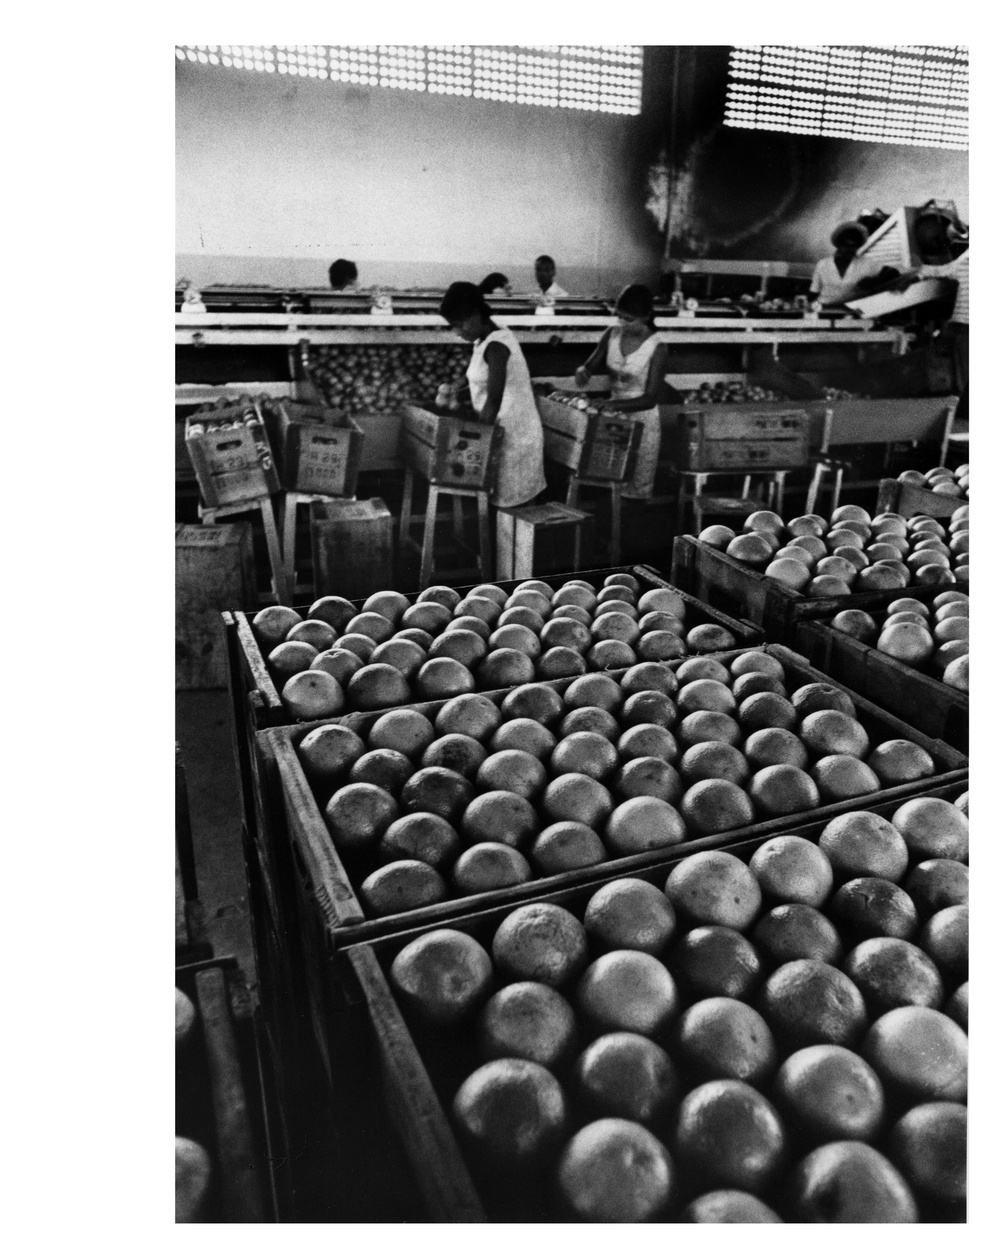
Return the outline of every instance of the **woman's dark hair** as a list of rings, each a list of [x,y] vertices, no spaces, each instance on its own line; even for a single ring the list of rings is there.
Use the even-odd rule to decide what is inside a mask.
[[[491,310],[479,286],[469,282],[455,282],[449,286],[439,307],[439,313],[445,320],[452,322],[477,313],[486,320],[491,316]]]
[[[651,290],[643,284],[631,284],[622,290],[616,302],[615,311],[629,316],[642,318],[645,323],[652,328],[654,324],[654,298]]]
[[[506,276],[499,272],[490,272],[479,284],[479,289],[483,295],[488,295],[497,290],[501,290],[508,285],[508,280]]]
[[[352,282],[358,281],[358,270],[356,264],[352,261],[341,258],[334,261],[329,268],[329,278],[331,286],[334,290],[342,289]]]

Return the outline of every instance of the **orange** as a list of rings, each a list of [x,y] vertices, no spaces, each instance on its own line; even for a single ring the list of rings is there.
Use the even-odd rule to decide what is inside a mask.
[[[799,728],[799,735],[808,749],[818,756],[847,754],[862,758],[868,753],[869,745],[868,735],[859,722],[842,712],[827,709],[810,713],[805,716]]]
[[[619,727],[615,717],[603,709],[595,707],[576,708],[569,712],[558,725],[558,735],[563,738],[577,732],[588,732],[600,734],[615,743],[619,737]]]
[[[445,699],[472,692],[475,688],[476,682],[468,668],[457,660],[443,656],[439,656],[427,660],[417,672],[414,683],[418,696],[427,700]]]
[[[517,589],[506,602],[506,608],[510,610],[516,607],[525,607],[538,613],[543,619],[547,619],[552,613],[554,608],[561,605],[553,605],[551,598],[541,591]],[[562,606],[579,606],[568,603]]]
[[[656,956],[663,954],[676,928],[676,918],[673,906],[662,891],[648,881],[634,878],[625,878],[608,883],[596,890],[588,902],[584,915],[584,927],[590,938],[610,949],[635,949]]]
[[[752,924],[761,907],[761,892],[756,880],[747,865],[733,855],[722,851],[703,851],[694,854],[674,867],[666,881],[665,893],[676,908],[696,924],[723,924],[738,930],[745,930]],[[706,782],[699,785],[715,786],[726,783]]]
[[[454,1025],[471,1016],[490,993],[494,971],[488,953],[472,936],[457,930],[445,928],[424,934],[410,942],[396,955],[390,967],[390,980],[403,1003],[427,1022],[438,1025]]]
[[[681,812],[691,834],[708,834],[726,832],[752,823],[754,818],[753,807],[749,798],[743,790],[727,780],[713,778],[697,782],[686,791],[681,800]],[[698,713],[697,715],[713,715],[706,713]]]
[[[781,517],[775,512],[766,510],[759,510],[749,515],[744,523],[744,531],[748,532],[763,531],[768,531],[779,536],[785,528],[785,524]]]
[[[619,613],[626,616],[634,622],[639,621],[639,612],[633,600],[626,600],[618,598],[608,598],[603,601],[599,600],[594,612],[595,623],[600,620],[602,616],[612,613]]]
[[[541,875],[551,875],[605,862],[608,858],[607,849],[599,836],[593,829],[576,821],[564,820],[549,825],[537,836],[530,849],[531,860]]]
[[[897,563],[884,563],[878,562],[867,568],[863,568],[858,574],[857,587],[859,591],[892,590],[903,589],[909,582],[909,573]]]
[[[909,1098],[924,1101],[942,1100],[964,1102],[967,1094],[968,1038],[964,1031],[943,1013],[924,1006],[903,1006],[890,1011],[874,1022],[864,1039],[861,1052],[883,1080],[900,1090]]]
[[[967,904],[958,904],[943,909],[935,913],[923,928],[919,940],[920,947],[953,983],[966,981],[968,977],[969,945],[969,908]]]
[[[778,968],[765,983],[762,995],[762,1012],[779,1039],[792,1048],[822,1043],[851,1046],[863,1035],[869,1021],[861,993],[844,973],[825,962],[813,959],[790,961]]]
[[[608,820],[603,833],[603,841],[613,854],[628,855],[670,846],[684,840],[685,834],[684,823],[675,808],[661,798],[650,795],[641,795],[627,799],[614,810]]]
[[[940,1009],[944,998],[944,990],[940,974],[932,961],[926,954],[911,943],[893,937],[879,937],[865,940],[850,952],[843,964],[843,970],[861,991],[871,1018],[874,1019],[899,1006],[916,1005]]]
[[[588,1111],[594,1116],[616,1116],[647,1125],[662,1124],[666,1115],[679,1100],[680,1084],[673,1062],[667,1053],[650,1038],[627,1032],[603,1034],[579,1056],[574,1071],[574,1082]]]
[[[968,982],[964,982],[955,992],[948,1001],[944,1009],[946,1014],[953,1020],[967,1033],[968,1029]]]
[[[491,598],[502,607],[508,601],[509,597],[508,593],[501,587],[495,584],[489,583],[474,586],[469,592],[469,597],[482,597]]]
[[[729,670],[734,678],[738,677],[750,672],[761,672],[783,681],[784,675],[784,670],[780,662],[772,655],[762,650],[747,650],[734,657],[729,663]]]
[[[772,552],[770,545],[756,533],[739,535],[732,539],[725,548],[725,553],[734,559],[753,567],[763,569],[770,563]]]
[[[814,1141],[871,1140],[881,1129],[885,1112],[885,1099],[881,1082],[871,1066],[858,1055],[840,1045],[818,1044],[799,1049],[789,1056],[778,1071],[773,1090],[777,1105],[802,1132]]]
[[[673,1161],[664,1146],[642,1125],[620,1118],[608,1117],[589,1124],[575,1134],[566,1146],[560,1158],[557,1175],[558,1187],[564,1203],[573,1219],[590,1222],[631,1224],[653,1220],[663,1215],[673,1199],[676,1183]]]
[[[753,1193],[764,1189],[778,1173],[786,1152],[785,1134],[778,1115],[769,1100],[747,1083],[731,1079],[720,1079],[700,1085],[685,1097],[679,1108],[676,1130],[676,1147],[679,1164],[697,1175],[700,1184],[733,1187]]]
[[[323,671],[328,673],[336,679],[343,689],[350,679],[363,665],[364,661],[352,651],[339,647],[335,647],[316,655],[310,665],[310,669]]]
[[[435,638],[426,652],[421,654],[427,659],[448,658],[456,661],[471,670],[487,653],[487,643],[476,633],[470,630],[455,629],[446,631]],[[388,647],[405,645],[396,640],[382,646]]]
[[[392,591],[381,591],[370,596],[364,602],[362,611],[379,613],[394,624],[398,622],[411,603],[406,596],[398,592]]]
[[[368,734],[368,744],[371,749],[385,748],[398,751],[412,759],[419,758],[435,738],[435,728],[426,716],[412,709],[400,708],[380,716],[371,727]]]
[[[486,1002],[476,1024],[478,1050],[485,1060],[509,1057],[531,1061],[551,1069],[563,1063],[576,1047],[576,1023],[572,1009],[564,997],[550,987],[533,982],[517,982],[501,989]]]
[[[501,842],[522,849],[538,831],[538,817],[531,803],[521,795],[501,790],[494,790],[473,798],[461,816],[461,831],[469,842]]]
[[[618,573],[605,576],[604,583],[604,587],[621,586],[630,589],[633,593],[637,595],[641,588],[639,581],[632,574]]]
[[[792,693],[791,702],[801,718],[814,712],[831,709],[852,717],[856,715],[855,705],[847,692],[835,686],[820,682],[812,682],[801,686]]]
[[[491,650],[507,648],[524,652],[529,658],[534,659],[541,655],[542,645],[538,637],[534,632],[522,625],[509,624],[498,627],[491,635],[488,641]]]
[[[175,987],[175,1046],[180,1047],[184,1045],[191,1035],[197,1020],[197,1013],[194,1005],[188,997],[180,988]]]
[[[481,741],[487,740],[501,723],[501,714],[497,704],[480,694],[469,694],[455,697],[446,703],[438,712],[435,718],[435,728],[438,734],[462,733]]]
[[[579,676],[586,672],[586,663],[582,655],[573,648],[558,646],[545,650],[536,663],[536,675],[542,680],[553,680],[558,678]]]
[[[204,1147],[190,1139],[175,1134],[175,1223],[193,1223],[202,1222],[204,1208],[214,1173],[211,1157]]]
[[[292,675],[283,686],[280,697],[286,709],[293,718],[304,721],[318,719],[335,715],[344,707],[344,694],[339,682],[328,673],[319,669],[311,669]]]
[[[362,612],[351,619],[346,626],[345,633],[353,633],[365,635],[370,638],[376,643],[380,643],[389,639],[394,633],[393,623],[377,612]]]
[[[819,838],[818,847],[828,858],[836,874],[843,878],[874,876],[898,883],[906,872],[909,856],[905,841],[894,825],[877,813],[861,811],[842,814],[828,823]]]
[[[357,607],[347,599],[339,596],[325,596],[316,600],[311,606],[307,614],[309,618],[323,620],[339,632],[343,631],[347,624],[357,613]]]
[[[414,643],[426,652],[432,644],[433,640],[432,635],[423,629],[413,628],[398,630],[393,639],[395,641],[408,641]]]
[[[648,756],[655,756],[669,763],[677,758],[679,750],[676,740],[670,731],[659,725],[637,725],[625,730],[618,740],[617,745],[620,759],[626,762],[632,759]]]
[[[547,727],[553,727],[564,714],[566,706],[558,693],[550,687],[539,683],[531,683],[513,690],[505,696],[500,705],[501,714],[505,719],[526,718],[534,720]]]
[[[671,975],[660,961],[645,952],[630,950],[616,950],[601,956],[586,968],[576,987],[575,994],[576,1008],[597,1033],[624,1031],[650,1036],[660,1035],[676,1014],[678,1005],[677,990]]]
[[[682,685],[676,697],[677,708],[685,715],[699,710],[729,713],[735,710],[737,703],[733,693],[725,683],[708,678],[703,678],[688,681]]]
[[[444,767],[423,767],[414,773],[406,782],[401,790],[399,804],[403,812],[424,811],[432,812],[449,821],[456,819],[465,808],[473,795],[472,787],[469,781],[459,773]]]
[[[361,739],[354,731],[343,725],[326,725],[312,730],[298,743],[297,753],[308,776],[321,781],[330,781],[348,771],[351,767],[365,752],[365,746]]]
[[[965,1199],[967,1190],[967,1144],[968,1130],[967,1107],[957,1102],[935,1102],[915,1107],[908,1111],[894,1127],[889,1138],[889,1153],[894,1162],[914,1189],[934,1199],[950,1202],[959,1202]]]
[[[483,745],[467,735],[452,734],[442,736],[429,744],[420,759],[421,767],[441,767],[455,771],[466,777],[473,777],[487,754]]]
[[[443,632],[446,634],[460,630],[477,634],[484,642],[488,641],[492,631],[490,625],[478,617],[470,615],[462,615],[454,618],[449,622]],[[429,632],[426,638],[431,639]],[[404,633],[413,631],[400,631]]]
[[[732,686],[735,699],[739,703],[753,694],[765,692],[786,696],[787,692],[783,682],[772,676],[757,672],[744,674],[736,679]]]
[[[492,956],[498,972],[508,979],[537,981],[557,989],[574,981],[587,962],[587,937],[582,923],[565,908],[549,903],[535,903],[515,908],[500,924],[492,939]]]
[[[568,619],[576,621],[589,628],[592,622],[592,615],[583,609],[574,605],[566,605],[558,608],[553,609],[551,615],[552,619]]]
[[[725,713],[700,710],[685,716],[679,725],[677,736],[685,746],[691,746],[700,742],[721,741],[734,745],[740,741],[742,737],[740,726],[733,718]],[[751,696],[755,698],[768,696]]]
[[[850,586],[857,574],[857,570],[852,562],[843,557],[835,556],[828,556],[818,561],[814,571],[816,576],[831,576],[839,579]],[[870,550],[870,554],[877,550],[878,544]]]
[[[810,535],[821,537],[829,528],[828,522],[822,517],[816,514],[805,514],[789,521],[786,527],[788,533],[796,537]]]
[[[543,635],[546,623],[542,616],[536,610],[523,606],[516,606],[503,611],[497,621],[497,628],[512,624],[524,626],[536,634]]]
[[[644,592],[640,597],[637,605],[641,613],[659,611],[671,613],[682,621],[686,618],[688,602],[680,591],[667,587],[657,587]]]
[[[293,609],[279,605],[264,608],[256,613],[251,622],[253,632],[265,650],[270,651],[285,639],[290,629],[302,621],[301,615]],[[350,604],[350,615],[354,615],[355,608]]]
[[[761,1223],[783,1223],[781,1219],[771,1208],[753,1195],[734,1189],[712,1191],[701,1195],[685,1208],[681,1217],[682,1222],[701,1224],[733,1223],[738,1224]]]
[[[610,640],[618,641],[632,646],[640,636],[640,629],[637,622],[623,612],[609,611],[596,616],[591,632],[594,642]]]
[[[745,937],[729,927],[712,925],[693,928],[675,946],[671,958],[671,968],[690,996],[699,997],[722,995],[742,999],[748,997],[759,982],[762,970],[759,956],[755,948]]]
[[[337,631],[321,620],[306,620],[292,626],[284,640],[290,642],[296,641],[308,643],[319,651],[327,650],[332,647],[337,638]]]
[[[955,860],[939,859],[928,859],[914,866],[906,877],[904,888],[914,902],[921,917],[926,919],[936,912],[955,905],[967,904],[969,896],[969,871],[967,866]]]
[[[405,782],[415,770],[413,763],[398,751],[380,749],[368,752],[358,758],[349,771],[348,780],[352,783],[366,783],[382,788],[397,797]]]
[[[569,605],[579,606],[587,611],[592,612],[597,602],[597,597],[593,590],[579,585],[564,585],[552,595],[551,603],[553,608]]]
[[[594,829],[599,829],[610,814],[615,805],[610,793],[600,782],[583,774],[564,774],[554,780],[545,788],[541,802],[543,811],[553,821],[576,821]]]
[[[707,657],[693,657],[685,661],[677,668],[675,677],[674,690],[680,685],[702,679],[713,680],[727,686],[732,685],[732,678],[729,671],[721,661]],[[670,689],[664,693],[674,693]]]
[[[456,1093],[452,1106],[452,1113],[460,1134],[473,1154],[494,1166],[523,1169],[537,1166],[555,1151],[564,1134],[567,1116],[565,1099],[558,1081],[540,1064],[517,1058],[500,1058],[485,1064],[470,1075]]]
[[[451,587],[441,585],[426,588],[418,594],[416,603],[434,603],[442,605],[452,611],[459,602],[462,596]]]
[[[349,850],[373,847],[387,828],[400,814],[396,801],[388,792],[374,785],[363,783],[350,783],[336,791],[325,807],[324,816],[335,846]]]
[[[764,569],[765,576],[777,581],[783,585],[797,591],[802,590],[810,580],[811,574],[809,568],[801,561],[793,558],[786,557],[773,560]]]
[[[374,710],[406,704],[412,700],[410,686],[398,669],[385,664],[373,664],[359,669],[349,680],[346,692],[349,704],[359,710]]]
[[[668,695],[656,690],[640,690],[628,696],[618,716],[619,723],[624,728],[642,724],[657,724],[669,729],[675,724],[678,718],[677,707]]]
[[[786,698],[776,693],[764,691],[749,696],[742,701],[736,713],[736,719],[743,732],[748,735],[760,729],[769,728],[780,728],[791,730],[797,726],[799,716],[792,703]]]
[[[638,582],[633,578],[634,586],[623,583],[605,581],[604,585],[597,593],[597,603],[602,603],[613,600],[622,600],[634,605],[637,601],[639,589]]]
[[[556,776],[568,773],[581,773],[603,782],[618,766],[618,754],[613,744],[603,735],[584,731],[570,734],[559,741],[552,751],[549,767],[551,775]]]
[[[491,890],[498,890],[521,884],[531,879],[533,874],[527,859],[515,848],[505,843],[480,842],[465,850],[459,857],[452,870],[451,879],[458,894],[468,896]]]
[[[838,597],[849,594],[851,590],[850,583],[844,578],[821,573],[811,579],[806,588],[806,594],[811,598]],[[870,570],[862,570],[863,575]]]
[[[390,916],[439,903],[447,897],[447,887],[439,871],[423,861],[414,859],[393,860],[364,879],[357,890],[368,914],[376,916]]]
[[[564,618],[553,618],[544,624],[540,633],[541,643],[546,649],[557,646],[569,647],[578,652],[583,652],[589,649],[592,644],[591,631],[584,625],[577,621]]]
[[[729,997],[711,997],[698,1002],[683,1013],[678,1022],[676,1033],[677,1054],[704,1080],[728,1078],[760,1084],[769,1078],[777,1066],[777,1049],[770,1029],[759,1013],[747,1004]]]
[[[595,643],[586,654],[588,668],[592,670],[601,671],[624,668],[634,664],[638,657],[636,652],[627,644],[618,640],[605,639]]]
[[[428,653],[411,641],[394,638],[375,647],[371,657],[372,663],[385,663],[397,668],[408,680],[417,672],[428,657]]]
[[[594,673],[583,676],[571,683],[564,693],[563,697],[567,708],[572,709],[588,706],[597,706],[614,714],[625,700],[620,686],[611,678],[603,674]]]
[[[855,942],[869,937],[890,936],[910,940],[917,933],[918,921],[915,906],[907,894],[898,886],[884,879],[873,877],[861,877],[848,882],[835,893],[828,907],[828,914],[843,931]]]
[[[491,628],[495,626],[501,613],[501,607],[493,597],[473,594],[465,597],[454,609],[454,616],[468,615],[477,617],[487,623]]]
[[[893,786],[935,775],[936,770],[934,760],[925,749],[907,739],[893,739],[880,744],[871,751],[866,761],[884,786]]]
[[[969,656],[965,654],[951,660],[944,669],[942,680],[945,684],[962,692],[968,694],[970,689],[969,663]]]
[[[866,1143],[859,1141],[838,1141],[820,1146],[798,1164],[791,1178],[791,1214],[795,1222],[846,1224],[873,1223],[918,1223],[919,1217],[916,1202],[904,1179],[885,1157]]]
[[[675,634],[681,641],[685,637],[686,631],[683,621],[672,613],[657,611],[652,611],[644,614],[639,620],[640,631],[643,635],[652,632],[667,632]]]
[[[725,549],[736,536],[735,531],[725,525],[712,525],[702,530],[698,536],[698,541],[720,550]]]
[[[778,727],[769,727],[755,731],[748,736],[743,748],[745,756],[752,768],[760,768],[773,764],[790,764],[803,769],[808,763],[808,754],[804,746],[797,736],[789,730]]]
[[[520,650],[506,647],[496,649],[487,655],[479,664],[476,671],[476,684],[483,689],[503,689],[533,681],[535,676],[534,666],[530,657]]]
[[[455,830],[448,822],[433,814],[420,812],[408,814],[393,822],[382,836],[379,846],[379,857],[384,862],[399,860],[418,860],[440,870],[455,860],[461,848],[461,843]]]
[[[837,931],[829,920],[815,908],[803,903],[783,903],[763,915],[757,922],[750,935],[757,949],[774,964],[784,964],[795,960],[810,959],[832,964],[838,963],[844,951]]]
[[[294,674],[308,670],[319,653],[316,648],[305,642],[293,642],[280,642],[268,655],[268,664],[280,685]]]
[[[740,787],[750,778],[750,767],[745,757],[733,746],[720,742],[703,742],[689,748],[681,757],[678,767],[681,777],[690,784],[697,781],[715,778],[727,780]]]
[[[685,656],[688,652],[688,647],[684,640],[672,631],[655,629],[644,633],[637,642],[635,650],[638,658],[645,661],[667,661]]]
[[[675,805],[681,797],[683,786],[680,777],[675,768],[658,757],[637,757],[627,761],[615,777],[614,785],[615,793],[623,799],[631,799],[642,796],[651,796]]]
[[[544,761],[549,758],[557,741],[554,734],[542,724],[535,720],[524,717],[520,717],[503,722],[490,741],[491,752],[509,749],[521,750],[533,755]]]
[[[783,902],[807,904],[812,907],[820,908],[829,896],[833,883],[833,870],[829,859],[821,848],[807,839],[794,835],[783,835],[770,839],[756,850],[749,862],[749,866],[766,897]]]
[[[820,801],[820,792],[814,780],[801,769],[789,764],[776,764],[760,769],[751,779],[748,787],[749,795],[761,818],[767,819],[795,812],[808,810],[817,807]]]
[[[416,602],[406,610],[399,620],[404,629],[417,628],[425,631],[432,636],[442,631],[452,619],[452,611],[441,603],[430,601]],[[456,616],[465,614],[455,612]]]
[[[801,549],[811,556],[814,561],[824,557],[828,554],[827,543],[820,537],[813,534],[798,535],[789,541],[787,547]]]
[[[711,653],[731,650],[737,647],[736,638],[729,630],[722,626],[714,624],[701,624],[695,626],[688,631],[686,642],[689,649],[692,653]]]
[[[898,808],[891,821],[901,834],[914,858],[947,858],[967,862],[969,851],[969,818],[953,804],[938,798],[928,796],[911,800]]]
[[[502,790],[519,794],[528,799],[534,799],[545,787],[547,780],[546,769],[537,757],[522,750],[506,749],[490,755],[484,760],[477,773],[476,782],[480,790]]]
[[[905,664],[919,665],[927,661],[934,651],[934,641],[928,629],[913,622],[904,622],[896,624],[889,624],[882,630],[876,645],[878,650]]]
[[[818,761],[811,770],[810,775],[818,790],[822,803],[835,803],[860,796],[873,794],[881,790],[881,783],[876,773],[864,762],[852,755],[827,755]]]

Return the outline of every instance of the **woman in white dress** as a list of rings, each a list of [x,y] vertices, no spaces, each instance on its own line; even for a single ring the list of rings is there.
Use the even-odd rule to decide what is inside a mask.
[[[618,324],[605,332],[591,356],[575,373],[577,384],[583,388],[594,373],[606,372],[610,377],[612,398],[607,406],[626,414],[642,431],[633,476],[621,491],[624,499],[644,499],[651,495],[660,451],[661,431],[657,402],[667,365],[667,347],[658,336],[653,323],[653,294],[647,286],[636,284],[625,288],[618,298],[615,311]]]
[[[880,263],[855,254],[869,236],[867,230],[859,221],[841,223],[832,233],[831,240],[835,250],[832,256],[824,257],[816,264],[810,285],[810,297],[826,305],[839,305],[864,294],[878,276],[882,268]]]
[[[527,362],[513,332],[494,324],[489,306],[478,286],[467,282],[456,282],[449,287],[439,308],[440,313],[461,338],[473,344],[472,357],[467,370],[470,400],[481,421],[487,424],[497,423],[503,431],[491,501],[496,507],[513,507],[530,501],[545,489],[542,423],[535,401]]]

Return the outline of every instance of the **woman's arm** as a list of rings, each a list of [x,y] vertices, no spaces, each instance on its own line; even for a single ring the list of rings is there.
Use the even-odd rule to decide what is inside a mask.
[[[484,354],[488,369],[486,401],[479,415],[482,421],[487,424],[494,424],[497,418],[502,403],[507,374],[507,365],[510,354],[509,349],[501,343],[493,342],[488,345]]]
[[[594,351],[584,364],[575,371],[575,380],[580,387],[585,386],[593,374],[606,371],[607,349],[610,333],[610,327],[602,335]]]
[[[642,411],[656,406],[661,386],[667,368],[668,349],[666,343],[659,343],[652,354],[646,376],[645,388],[641,396],[634,398],[609,401],[605,406],[615,411],[626,412]]]

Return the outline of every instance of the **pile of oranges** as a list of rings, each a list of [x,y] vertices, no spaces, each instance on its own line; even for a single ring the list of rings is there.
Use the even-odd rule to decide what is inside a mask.
[[[936,796],[911,799],[887,819],[872,812],[854,811],[831,820],[816,841],[789,834],[765,841],[747,861],[722,851],[701,851],[669,869],[580,889],[562,903],[536,902],[483,916],[466,930],[435,928],[401,946],[386,970],[422,1054],[449,1054],[448,1080],[440,1090],[490,1218],[602,1221],[881,1223],[960,1220],[964,1216],[968,1029],[968,792],[952,803]]]
[[[967,693],[969,689],[969,596],[960,591],[952,590],[940,593],[928,604],[910,597],[899,598],[889,604],[884,616],[876,617],[856,609],[845,610],[832,618],[832,627],[848,634],[909,666],[928,670],[948,685]]]

